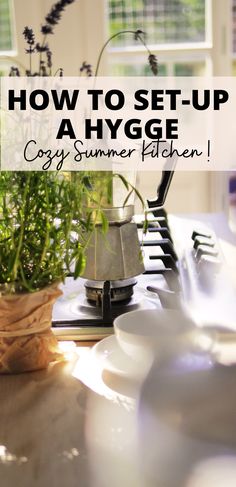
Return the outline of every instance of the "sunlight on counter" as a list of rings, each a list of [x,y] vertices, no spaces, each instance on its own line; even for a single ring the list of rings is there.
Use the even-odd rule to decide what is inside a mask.
[[[28,463],[28,458],[24,456],[18,456],[14,454],[9,452],[6,446],[2,445],[0,445],[0,463],[6,465],[8,465],[14,463],[20,465],[25,464],[27,461]]]
[[[211,458],[201,462],[195,467],[187,483],[186,487],[226,487],[235,487],[236,483],[236,457],[232,456],[220,456],[215,458]]]

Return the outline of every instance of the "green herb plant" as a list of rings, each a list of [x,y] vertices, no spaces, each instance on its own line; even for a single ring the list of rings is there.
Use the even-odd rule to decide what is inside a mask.
[[[54,282],[63,280],[74,264],[74,276],[79,275],[83,270],[85,263],[84,251],[89,242],[92,227],[88,210],[86,214],[82,204],[82,200],[88,191],[86,184],[81,174],[80,181],[73,181],[73,176],[69,177],[55,172],[0,172],[0,289],[2,293],[10,293],[26,291],[31,292],[38,290]]]

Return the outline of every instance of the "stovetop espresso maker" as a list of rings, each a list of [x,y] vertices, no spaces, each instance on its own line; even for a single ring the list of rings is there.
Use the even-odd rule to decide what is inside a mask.
[[[88,300],[102,306],[104,305],[104,300],[114,302],[122,301],[130,299],[133,293],[133,288],[136,283],[135,277],[145,272],[136,223],[132,219],[134,215],[134,205],[127,205],[102,209],[108,223],[108,229],[105,236],[101,230],[101,223],[98,223],[86,254],[86,267],[82,277],[87,280],[85,281],[86,296]],[[155,217],[155,210],[163,206],[173,177],[174,171],[165,171],[164,169],[160,183],[157,189],[157,197],[153,200],[148,200],[148,206],[152,211]]]

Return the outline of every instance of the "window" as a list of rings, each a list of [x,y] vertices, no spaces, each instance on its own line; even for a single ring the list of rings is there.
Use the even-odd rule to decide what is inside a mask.
[[[203,75],[208,67],[208,52],[211,40],[210,29],[210,14],[211,0],[109,0],[109,26],[111,35],[120,30],[133,30],[140,29],[145,32],[147,42],[153,52],[159,57],[159,75],[179,76],[186,76]],[[110,50],[109,67],[112,75],[145,75],[148,71],[145,52],[131,34],[117,37],[112,41]]]
[[[205,0],[143,0],[109,0],[109,12],[110,28],[111,34],[119,30],[130,29],[135,30],[141,28],[147,33],[149,44],[158,44],[190,42],[201,42],[205,41],[206,30],[205,29]],[[133,44],[135,43],[134,39],[117,38],[116,45]]]

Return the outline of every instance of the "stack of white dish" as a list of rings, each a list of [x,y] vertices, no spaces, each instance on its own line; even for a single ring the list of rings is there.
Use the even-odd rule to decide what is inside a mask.
[[[180,310],[154,309],[156,310],[143,310],[133,311],[122,315],[115,319],[114,324],[114,330],[115,334],[104,339],[95,345],[92,350],[92,359],[100,371],[102,379],[110,388],[125,395],[129,396],[138,395],[141,384],[148,374],[154,361],[162,364],[171,360],[171,358],[189,351],[208,351],[212,345],[212,340],[210,336],[203,331],[198,329],[187,314]]]
[[[142,310],[128,313],[117,318],[114,324],[115,335],[104,340],[94,347],[93,354],[102,365],[104,381],[109,375],[108,384],[114,390],[136,398],[135,412],[139,454],[141,463],[142,484],[146,487],[214,487],[236,486],[236,439],[234,428],[236,421],[236,396],[232,387],[236,371],[235,366],[226,366],[216,361],[214,356],[219,330],[210,334],[198,328],[182,310]]]

